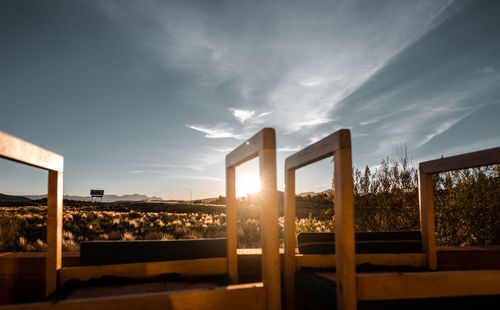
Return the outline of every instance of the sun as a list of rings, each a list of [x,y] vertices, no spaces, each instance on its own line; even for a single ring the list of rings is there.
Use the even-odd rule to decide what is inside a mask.
[[[248,194],[256,193],[260,191],[261,188],[259,175],[256,173],[247,173],[243,175],[242,174],[241,178],[242,179],[238,178],[236,184],[236,196],[238,197],[242,197],[247,195]]]

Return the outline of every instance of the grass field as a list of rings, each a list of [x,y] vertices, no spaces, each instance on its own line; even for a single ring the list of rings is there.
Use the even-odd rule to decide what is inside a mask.
[[[63,251],[78,251],[80,242],[90,240],[157,240],[190,239],[226,237],[226,219],[224,206],[206,205],[131,203],[113,203],[91,206],[87,203],[73,202],[64,207],[63,220]],[[15,251],[45,251],[46,245],[46,216],[47,208],[43,206],[9,206],[0,208],[0,252]],[[239,209],[238,220],[238,248],[251,248],[260,247],[260,229],[258,208],[250,206]],[[305,218],[297,219],[297,232],[308,231],[333,231],[333,220],[320,220],[310,216]],[[281,236],[283,233],[283,217],[280,217]]]

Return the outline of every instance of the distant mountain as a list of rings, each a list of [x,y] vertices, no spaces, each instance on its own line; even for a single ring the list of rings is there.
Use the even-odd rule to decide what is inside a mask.
[[[297,194],[296,196],[303,197],[311,196],[315,196],[323,194],[327,194],[331,193],[332,189],[327,189],[327,190],[320,192],[305,192]]]
[[[153,200],[158,201],[162,201],[163,199],[159,197],[153,196],[154,197],[149,197],[145,195],[137,194],[131,194],[129,195],[121,195],[123,196],[115,195],[104,195],[102,201],[103,202],[129,201],[149,201]],[[64,199],[70,200],[83,201],[91,201],[91,197],[89,196],[64,195]],[[41,199],[46,198],[47,195],[27,195],[23,196],[33,200],[37,200]],[[95,198],[99,201],[102,200],[99,198]]]
[[[1,194],[0,192],[0,201],[28,201],[32,200],[24,196],[17,196]]]

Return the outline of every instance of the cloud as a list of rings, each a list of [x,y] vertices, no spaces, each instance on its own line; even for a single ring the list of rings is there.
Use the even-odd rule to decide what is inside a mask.
[[[219,124],[219,125],[212,127],[211,127],[204,125],[187,125],[187,127],[200,132],[205,133],[205,137],[208,138],[226,138],[245,139],[241,135],[233,133],[233,128],[227,126],[227,125],[223,124]]]
[[[165,175],[167,176],[162,176],[163,179],[175,179],[194,180],[213,181],[219,182],[223,182],[225,180],[224,179],[217,177],[211,176],[207,176],[199,175],[201,176],[195,175]]]
[[[277,152],[295,152],[300,150],[301,148],[301,146],[299,145],[291,145],[289,146],[281,147],[277,149]]]
[[[221,147],[223,148],[216,148],[215,150],[216,152],[227,153],[233,150],[233,148],[225,147]]]
[[[250,119],[255,113],[255,111],[245,110],[230,108],[229,110],[233,112],[233,116],[240,122],[243,124],[246,120]]]
[[[269,112],[264,112],[259,114],[257,117],[257,118],[261,118],[265,116],[269,115],[273,113],[272,111],[267,111]]]

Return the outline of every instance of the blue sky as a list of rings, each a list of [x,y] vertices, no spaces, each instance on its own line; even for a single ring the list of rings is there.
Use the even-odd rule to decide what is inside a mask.
[[[263,127],[274,127],[277,132],[278,158],[278,188],[283,190],[283,160],[295,151],[341,128],[351,128],[354,167],[376,166],[384,157],[393,155],[400,144],[407,144],[414,163],[421,161],[500,145],[500,37],[500,4],[496,1],[351,1],[9,1],[1,0],[0,7],[0,129],[65,156],[65,194],[88,195],[90,188],[101,188],[110,194],[140,193],[171,199],[189,199],[188,187],[196,199],[224,194],[224,158],[227,153]],[[10,194],[37,194],[46,192],[46,173],[1,159],[0,164],[0,192]],[[329,187],[333,169],[329,159],[298,172],[297,192],[320,191]],[[237,170],[238,178],[258,171],[255,161]]]

